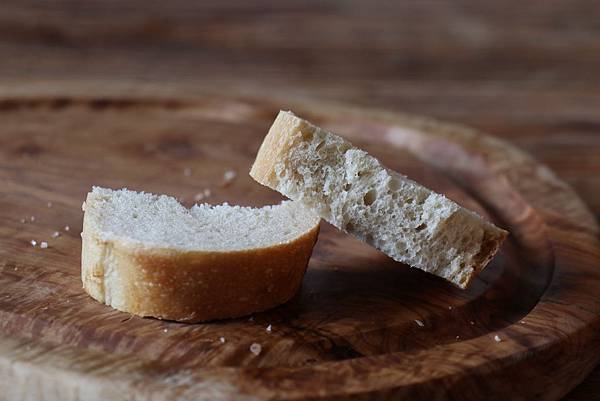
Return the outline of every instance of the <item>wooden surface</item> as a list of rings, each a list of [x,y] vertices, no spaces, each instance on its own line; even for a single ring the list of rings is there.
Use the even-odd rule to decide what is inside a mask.
[[[429,115],[475,126],[523,148],[550,167],[576,190],[596,215],[600,217],[600,114],[600,54],[599,27],[600,3],[591,1],[503,2],[350,2],[332,1],[290,2],[203,2],[173,1],[168,3],[132,1],[125,2],[5,1],[0,10],[0,92],[3,97],[19,96],[34,97],[72,93],[98,97],[115,92],[151,97],[163,91],[197,96],[216,90],[284,99],[327,99],[377,108]],[[600,369],[569,396],[569,400],[600,400],[600,375]]]
[[[465,128],[390,113],[374,112],[315,103],[286,104],[302,116],[346,136],[382,159],[386,163],[508,228],[512,236],[499,255],[467,291],[456,289],[442,280],[397,263],[365,245],[324,225],[300,293],[284,306],[246,318],[192,325],[136,317],[116,311],[92,300],[80,288],[80,204],[91,185],[130,188],[174,195],[190,205],[199,190],[211,188],[210,201],[258,205],[277,202],[279,195],[253,182],[246,173],[255,153],[281,102],[217,96],[194,100],[165,96],[152,98],[70,96],[2,99],[0,220],[4,223],[0,238],[0,334],[0,391],[8,400],[39,396],[64,401],[82,399],[311,399],[462,399],[558,399],[582,380],[599,360],[600,302],[595,294],[600,283],[598,227],[591,213],[570,188],[518,149]],[[223,173],[229,169],[240,173],[232,185],[222,186]],[[30,240],[49,242],[48,249],[31,246]],[[256,356],[249,350],[253,343],[261,344],[262,352]]]

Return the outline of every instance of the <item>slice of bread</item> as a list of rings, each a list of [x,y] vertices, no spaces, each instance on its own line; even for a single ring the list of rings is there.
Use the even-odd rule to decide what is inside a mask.
[[[375,247],[394,259],[442,277],[462,288],[466,288],[472,279],[491,260],[508,233],[450,200],[385,167],[376,159],[337,135],[328,132],[288,112],[281,110],[260,148],[250,174],[257,181],[308,207],[336,227]]]
[[[218,206],[196,205],[187,210],[175,198],[125,190],[115,190],[93,187],[84,204],[82,259],[82,278],[84,289],[94,298],[116,309],[138,315],[179,321],[194,322],[247,315],[279,305],[292,297],[299,288],[319,230],[319,217],[297,202],[285,201],[279,205],[256,208],[222,205]]]

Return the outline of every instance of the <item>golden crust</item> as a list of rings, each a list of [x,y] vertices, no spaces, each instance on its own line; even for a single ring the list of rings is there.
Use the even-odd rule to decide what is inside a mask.
[[[254,162],[249,174],[254,179],[261,184],[272,188],[277,185],[279,178],[276,173],[275,167],[278,162],[285,159],[285,156],[294,145],[295,137],[301,134],[299,134],[303,120],[297,118],[290,113],[280,111],[269,131],[265,137]]]
[[[237,317],[272,308],[289,300],[299,288],[319,231],[318,222],[312,229],[290,242],[264,248],[225,252],[180,251],[164,249],[156,250],[128,245],[114,241],[100,241],[86,226],[84,221],[82,256],[82,278],[84,289],[95,299],[122,311],[138,315],[185,322],[195,322],[225,318]]]

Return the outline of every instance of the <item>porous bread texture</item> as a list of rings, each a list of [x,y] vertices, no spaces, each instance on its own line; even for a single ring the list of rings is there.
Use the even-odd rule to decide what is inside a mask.
[[[506,232],[452,201],[385,167],[375,158],[339,136],[328,132],[290,113],[281,110],[261,146],[250,174],[257,181],[310,208],[334,226],[377,248],[396,260],[444,278],[462,288],[467,287],[472,278],[491,260],[506,236]]]
[[[200,205],[187,209],[174,198],[125,190],[114,190],[95,187],[88,195],[84,207],[85,212],[82,236],[82,279],[85,290],[95,299],[119,310],[143,316],[152,316],[164,319],[193,322],[246,315],[279,305],[293,296],[299,287],[318,234],[319,218],[299,203],[287,201],[279,205],[256,208],[222,205],[218,206]]]

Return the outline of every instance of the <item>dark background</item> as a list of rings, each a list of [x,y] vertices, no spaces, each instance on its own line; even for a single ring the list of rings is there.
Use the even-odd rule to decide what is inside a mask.
[[[600,2],[594,1],[266,1],[32,1],[4,0],[0,5],[0,96],[40,94],[59,84],[81,93],[90,88],[121,86],[143,94],[167,87],[174,92],[191,93],[217,92],[285,98],[328,99],[357,105],[428,115],[471,125],[514,143],[551,167],[583,197],[597,217],[600,211]],[[600,368],[567,398],[567,400],[600,400]]]

